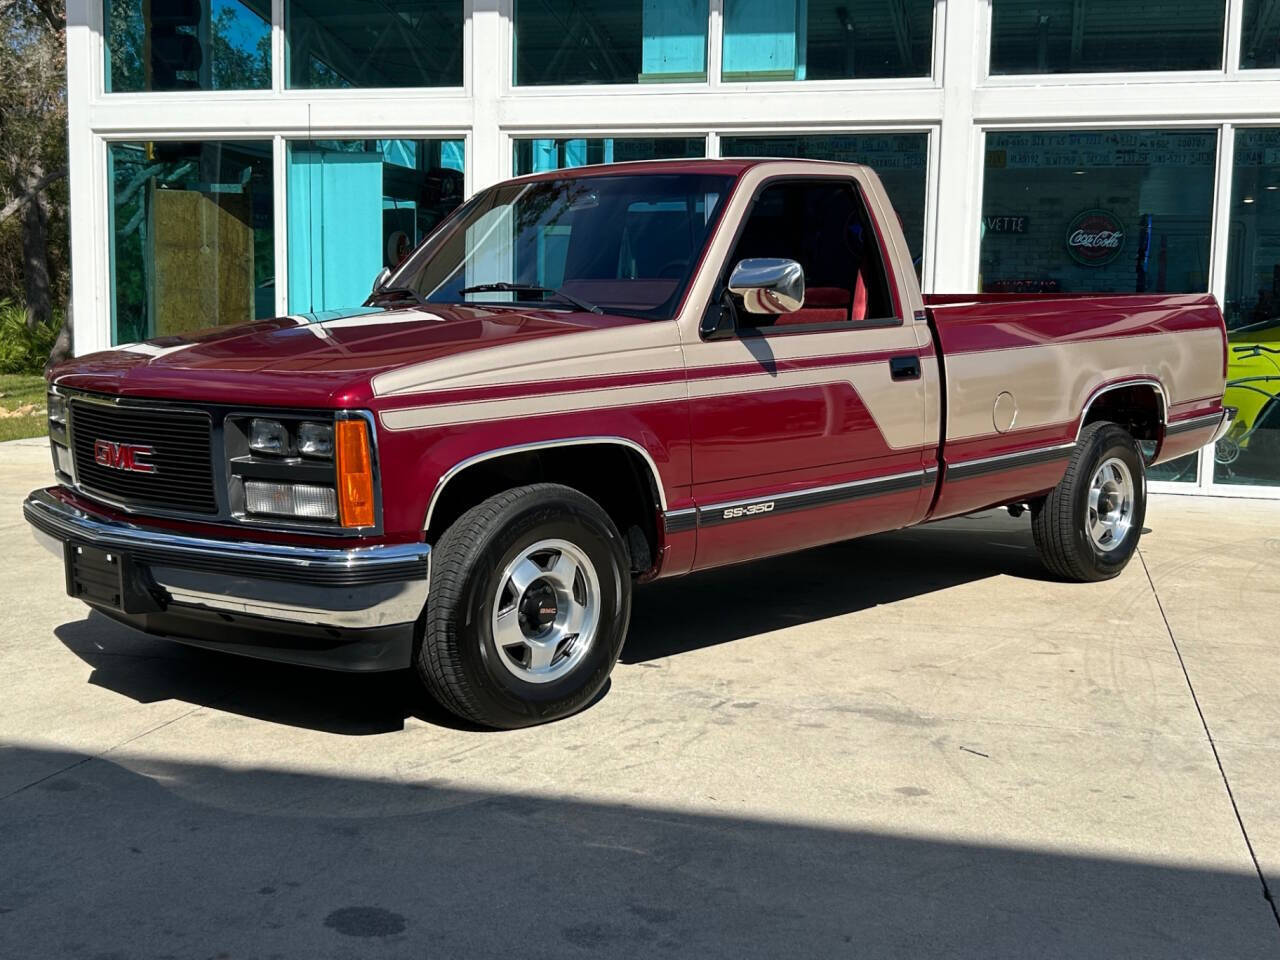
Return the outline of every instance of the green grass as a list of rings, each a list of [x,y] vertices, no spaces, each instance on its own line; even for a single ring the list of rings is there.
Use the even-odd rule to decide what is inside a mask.
[[[47,435],[45,381],[41,374],[0,374],[0,441]],[[30,412],[15,416],[13,411],[31,407]]]

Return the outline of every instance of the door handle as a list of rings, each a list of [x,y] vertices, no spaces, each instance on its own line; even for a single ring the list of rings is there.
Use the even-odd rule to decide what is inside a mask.
[[[916,380],[921,377],[921,366],[919,357],[915,355],[892,357],[889,361],[892,380],[897,381]]]

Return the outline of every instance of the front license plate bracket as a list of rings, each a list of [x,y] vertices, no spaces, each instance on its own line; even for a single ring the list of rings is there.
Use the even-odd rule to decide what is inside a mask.
[[[127,554],[74,542],[65,543],[64,552],[67,594],[90,604],[129,614],[156,612],[163,608],[148,585],[149,577]]]

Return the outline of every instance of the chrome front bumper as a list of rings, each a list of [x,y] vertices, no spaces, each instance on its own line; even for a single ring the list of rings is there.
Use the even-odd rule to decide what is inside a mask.
[[[48,490],[36,490],[24,502],[24,514],[38,541],[62,560],[69,544],[117,552],[145,571],[157,594],[157,602],[167,614],[185,609],[246,616],[295,625],[346,630],[366,630],[414,623],[423,609],[428,594],[430,547],[424,542],[339,549],[193,537],[98,516],[61,501]]]

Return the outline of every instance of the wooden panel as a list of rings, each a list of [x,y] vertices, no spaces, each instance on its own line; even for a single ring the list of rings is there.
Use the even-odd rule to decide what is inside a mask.
[[[251,219],[251,196],[248,187],[241,193],[209,193],[193,190],[157,189],[154,179],[147,186],[149,262],[152,270],[149,311],[156,336],[172,335],[251,320],[254,316],[254,240]]]

